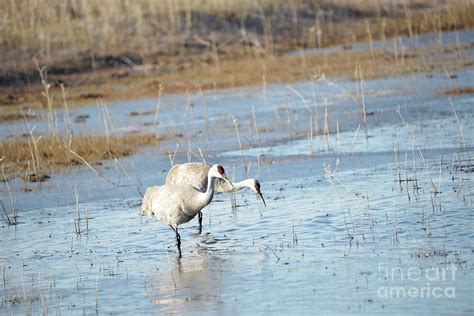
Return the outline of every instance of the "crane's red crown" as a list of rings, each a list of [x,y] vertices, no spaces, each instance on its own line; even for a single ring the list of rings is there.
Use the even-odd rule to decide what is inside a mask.
[[[256,179],[255,184],[255,189],[258,191],[256,192],[260,192],[260,184]]]
[[[221,173],[221,175],[225,174],[225,171],[223,167],[219,165],[218,167],[217,165],[217,169],[220,175]]]

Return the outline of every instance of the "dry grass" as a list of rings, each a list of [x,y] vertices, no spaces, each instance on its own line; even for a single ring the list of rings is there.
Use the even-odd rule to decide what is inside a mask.
[[[50,82],[72,73],[81,74],[100,71],[111,76],[110,70],[118,67],[131,68],[145,75],[166,71],[178,71],[189,65],[205,61],[218,62],[225,57],[233,58],[258,54],[277,55],[285,51],[301,47],[323,47],[335,44],[349,44],[355,41],[402,35],[413,35],[422,33],[473,27],[474,6],[472,1],[391,0],[371,1],[367,0],[355,1],[255,0],[238,1],[228,0],[169,0],[157,1],[139,0],[135,1],[93,0],[72,1],[48,0],[28,1],[0,1],[0,53],[0,83],[4,85],[22,85],[38,81],[38,76],[32,59],[36,59],[41,65],[49,65]]]
[[[0,113],[0,122],[13,121],[13,120],[30,119],[35,118],[36,116],[31,114],[13,113]]]
[[[435,95],[439,96],[460,95],[469,94],[474,94],[474,87],[464,87],[462,88],[455,88],[440,92]]]
[[[84,162],[71,152],[72,151],[87,161],[93,164],[100,164],[101,160],[132,155],[138,149],[143,146],[151,145],[157,142],[160,138],[155,135],[134,133],[118,136],[109,136],[111,137],[93,135],[89,136],[75,137],[68,140],[58,136],[36,137],[33,142],[33,138],[27,140],[0,141],[0,156],[5,157],[3,161],[6,174],[18,174],[22,176],[24,180],[35,182],[40,181],[42,176],[60,167],[67,166],[82,165]]]
[[[43,90],[34,59],[41,65],[48,65],[46,81],[52,84],[50,90],[53,106],[62,106],[62,84],[66,89],[68,101],[73,105],[90,103],[99,97],[105,101],[128,99],[158,95],[161,86],[164,93],[231,87],[257,83],[302,80],[310,78],[314,73],[324,72],[328,75],[352,75],[356,67],[362,66],[366,78],[414,71],[438,69],[437,61],[426,62],[423,56],[406,56],[400,51],[398,58],[372,49],[368,53],[347,51],[331,55],[309,57],[304,59],[283,57],[285,52],[295,49],[343,44],[349,47],[354,41],[384,39],[394,36],[405,35],[412,36],[424,33],[474,27],[474,1],[389,0],[373,1],[365,0],[353,1],[255,0],[236,1],[228,0],[188,0],[138,1],[90,0],[71,1],[47,0],[29,1],[0,1],[0,53],[0,106],[50,107],[41,94]],[[447,67],[460,67],[458,62]]]

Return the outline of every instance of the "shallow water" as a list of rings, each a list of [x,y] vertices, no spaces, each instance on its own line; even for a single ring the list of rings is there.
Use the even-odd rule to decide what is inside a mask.
[[[438,92],[461,86],[472,86],[473,70],[456,71],[456,77],[435,73],[366,81],[364,96],[368,115],[366,125],[358,103],[356,83],[338,79],[282,84],[207,92],[202,94],[162,96],[157,125],[153,125],[156,99],[119,103],[109,107],[110,131],[117,133],[140,130],[162,133],[183,133],[181,137],[171,138],[122,161],[127,173],[117,164],[105,161],[101,170],[112,186],[85,168],[54,174],[49,181],[40,185],[26,184],[19,179],[10,181],[20,214],[18,226],[8,226],[3,214],[0,230],[1,309],[4,314],[33,313],[92,314],[96,313],[131,314],[167,313],[192,314],[207,312],[214,314],[239,313],[404,314],[473,314],[474,254],[473,171],[474,105],[472,95],[451,96],[456,115],[447,97],[435,96]],[[204,210],[204,234],[196,234],[196,219],[181,228],[183,259],[177,259],[172,231],[156,220],[138,217],[139,196],[129,179],[139,178],[143,187],[161,183],[170,165],[168,154],[176,149],[176,139],[179,145],[175,162],[200,159],[199,148],[210,163],[220,162],[234,179],[259,177],[267,204],[266,209],[249,190],[237,194],[238,210],[232,210],[229,195],[217,194],[212,204]],[[93,116],[105,109],[93,106],[72,110],[73,115],[90,114],[91,118],[74,126],[78,133],[104,133],[103,119]],[[1,135],[21,133],[28,128],[22,122],[0,125]],[[9,210],[8,190],[3,185],[1,199]],[[37,133],[48,131],[47,124],[37,119]],[[238,120],[242,149],[237,139],[233,118]],[[131,106],[133,111],[154,113],[129,117]]]
[[[204,235],[196,236],[195,221],[182,227],[184,257],[180,261],[175,253],[172,230],[154,220],[142,219],[137,215],[137,198],[117,199],[78,204],[82,216],[90,219],[81,221],[82,235],[76,236],[74,220],[77,216],[75,205],[33,210],[22,216],[17,227],[2,226],[3,309],[6,313],[48,310],[76,314],[87,313],[177,312],[181,313],[212,312],[303,312],[314,309],[322,313],[406,313],[420,309],[429,314],[443,314],[452,312],[454,305],[458,313],[472,314],[473,255],[472,243],[473,239],[472,187],[471,174],[455,169],[453,178],[451,163],[443,163],[439,175],[436,158],[428,160],[433,167],[430,172],[439,195],[430,194],[430,184],[424,170],[420,167],[417,188],[413,189],[413,169],[408,170],[409,182],[396,183],[396,168],[391,158],[375,154],[376,167],[360,168],[348,157],[341,158],[341,171],[331,174],[336,166],[328,167],[327,179],[321,167],[325,160],[321,158],[275,165],[268,172],[288,171],[288,178],[275,181],[262,180],[268,207],[264,208],[249,194],[239,194],[238,202],[242,205],[234,215],[227,196],[221,195],[205,211]],[[437,290],[428,297],[385,297],[386,288],[420,289],[428,286]],[[291,169],[295,165],[312,172],[305,176],[293,177]],[[433,297],[441,292],[455,290],[455,297]],[[9,302],[15,295],[21,301],[15,305]],[[447,272],[445,279],[436,276]],[[460,161],[467,158],[461,153]]]

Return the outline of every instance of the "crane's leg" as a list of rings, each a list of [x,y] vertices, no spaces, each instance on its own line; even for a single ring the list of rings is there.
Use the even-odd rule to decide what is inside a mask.
[[[201,211],[199,211],[198,214],[198,218],[199,226],[198,231],[199,229],[199,234],[201,234],[202,230],[202,223],[203,215]]]
[[[175,231],[176,233],[176,244],[178,249],[179,257],[180,258],[182,257],[181,250],[181,240],[179,232],[178,234],[178,229],[177,226]]]
[[[178,232],[178,227],[175,228],[171,225],[169,225],[173,230],[175,232],[176,240],[176,245],[178,249],[179,257],[180,258],[182,257],[181,250],[181,241],[180,234]]]

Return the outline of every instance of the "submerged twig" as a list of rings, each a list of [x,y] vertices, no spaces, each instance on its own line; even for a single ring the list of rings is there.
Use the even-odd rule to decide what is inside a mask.
[[[9,195],[11,206],[13,214],[13,221],[11,222],[14,226],[17,223],[16,218],[17,218],[16,205],[16,201],[15,201],[13,196],[11,190],[8,180],[5,174],[4,168],[4,164],[2,162],[2,173]],[[8,220],[10,224],[10,220],[8,218]],[[3,203],[2,201],[2,205],[3,207]],[[6,211],[4,207],[5,213]]]
[[[16,220],[15,222],[11,220],[7,212],[3,203],[4,202],[0,200],[0,202],[2,206],[4,212],[7,218],[7,221],[8,225],[14,225],[16,224]]]

